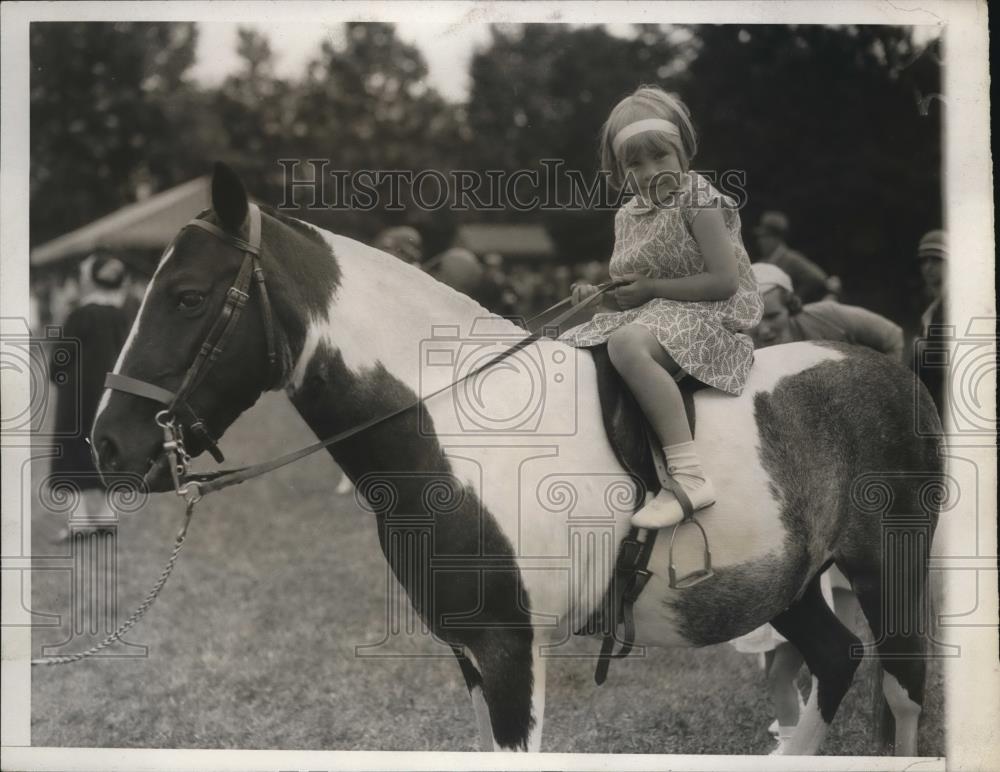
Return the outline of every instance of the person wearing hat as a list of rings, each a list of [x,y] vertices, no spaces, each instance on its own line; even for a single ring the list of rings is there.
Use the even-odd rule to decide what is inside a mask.
[[[407,263],[418,265],[423,261],[423,246],[421,234],[414,228],[410,226],[394,226],[383,230],[376,236],[373,246],[378,249],[390,253]]]
[[[944,230],[932,230],[925,234],[918,243],[917,258],[920,264],[920,271],[927,295],[931,298],[931,302],[921,317],[922,333],[925,338],[932,324],[943,324],[943,302],[945,267],[947,256],[947,238]]]
[[[791,278],[795,293],[806,303],[822,300],[829,292],[828,284],[829,278],[821,268],[802,254],[789,248],[786,243],[786,239],[789,227],[788,218],[784,213],[776,211],[766,211],[762,216],[754,231],[762,262],[774,265],[781,269]]]
[[[921,316],[921,337],[915,341],[913,368],[928,389],[940,413],[944,410],[945,389],[947,371],[945,354],[946,338],[944,330],[945,319],[944,296],[947,253],[947,233],[942,230],[933,230],[924,234],[919,243],[916,256],[918,260],[926,294],[932,300]]]
[[[102,482],[93,463],[88,438],[104,388],[105,374],[112,370],[131,327],[133,316],[128,309],[124,287],[127,270],[122,260],[103,250],[99,250],[82,261],[80,268],[80,302],[63,323],[63,337],[77,342],[76,348],[59,347],[50,364],[49,373],[56,395],[55,437],[57,454],[53,459],[49,481],[53,489],[69,490],[79,495],[80,503],[69,519],[78,530],[95,530],[116,520],[107,500]],[[63,528],[57,538],[63,541],[71,535],[69,528]]]
[[[427,263],[431,264],[428,270],[436,279],[471,297],[477,297],[482,285],[485,269],[477,256],[469,249],[462,247],[452,247]]]
[[[780,268],[770,263],[754,263],[752,269],[764,302],[762,321],[750,332],[756,348],[797,341],[820,340],[842,341],[869,347],[903,362],[903,332],[899,326],[878,314],[859,307],[846,305],[833,301],[822,301],[803,305],[788,274]]]

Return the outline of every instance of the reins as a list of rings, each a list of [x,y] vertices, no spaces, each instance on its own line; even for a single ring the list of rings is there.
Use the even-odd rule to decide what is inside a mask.
[[[188,475],[188,485],[196,485],[196,492],[202,496],[233,486],[275,470],[321,450],[341,442],[417,407],[427,400],[450,389],[475,376],[517,352],[545,337],[550,330],[555,329],[593,304],[604,294],[626,283],[621,281],[611,281],[599,286],[595,294],[568,309],[538,330],[530,334],[490,360],[453,381],[395,410],[369,420],[319,441],[269,461],[254,465],[202,475]],[[571,297],[560,301],[531,320],[538,319],[571,301]]]
[[[167,405],[156,416],[156,422],[164,431],[163,449],[169,461],[175,492],[186,501],[185,518],[171,553],[158,579],[139,607],[111,634],[92,648],[74,654],[31,659],[31,665],[69,664],[93,656],[117,641],[137,623],[156,600],[172,572],[184,541],[197,503],[206,495],[263,475],[363,432],[417,407],[428,399],[450,389],[543,338],[551,331],[596,302],[601,296],[626,282],[613,281],[600,285],[597,292],[569,309],[485,363],[454,381],[397,409],[272,460],[251,466],[205,474],[189,474],[190,457],[184,446],[182,426],[176,422],[176,410],[181,407],[193,420],[189,428],[202,439],[217,462],[224,460],[215,440],[187,402],[187,398],[222,354],[249,299],[249,285],[252,277],[260,297],[265,331],[271,386],[276,382],[278,371],[275,328],[263,270],[260,265],[261,216],[258,206],[249,204],[249,240],[244,240],[200,219],[193,220],[183,227],[198,227],[242,251],[244,258],[234,283],[227,292],[224,305],[176,393],[136,378],[110,373],[106,377],[105,386]],[[571,302],[569,296],[532,318],[528,324]]]

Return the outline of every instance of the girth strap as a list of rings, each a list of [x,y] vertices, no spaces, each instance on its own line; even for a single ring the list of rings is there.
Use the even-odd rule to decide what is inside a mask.
[[[635,642],[634,604],[652,575],[647,568],[659,530],[633,528],[620,547],[612,579],[611,602],[612,630],[604,636],[595,674],[595,681],[600,686],[606,679],[611,659],[622,658],[631,653]],[[714,575],[706,532],[693,516],[694,512],[690,498],[666,467],[665,460],[656,437],[647,424],[646,429],[647,441],[661,486],[676,497],[683,511],[683,520],[673,527],[668,553],[668,586],[673,589],[687,589]],[[704,545],[704,568],[678,578],[673,558],[673,550],[677,532],[685,524],[693,524],[700,530]],[[624,637],[618,642],[622,645],[617,653],[613,653],[618,624],[624,624]]]
[[[595,680],[598,685],[603,684],[607,677],[611,659],[624,658],[632,652],[635,640],[635,628],[633,606],[652,575],[647,568],[658,533],[657,529],[643,529],[632,527],[620,546],[612,579],[611,598],[611,629],[604,636],[595,674]],[[663,465],[661,448],[647,425],[646,430],[647,442],[661,481],[667,476]],[[624,638],[617,639],[618,624],[624,624]],[[612,653],[616,639],[622,646],[617,653]]]
[[[635,628],[632,607],[644,588],[651,575],[647,568],[655,543],[658,531],[632,527],[620,546],[612,579],[611,604],[611,630],[604,635],[595,673],[595,682],[601,686],[606,680],[611,660],[628,656],[633,649],[635,638]],[[624,639],[617,639],[617,627],[624,621]],[[622,645],[617,653],[613,652],[615,641]]]

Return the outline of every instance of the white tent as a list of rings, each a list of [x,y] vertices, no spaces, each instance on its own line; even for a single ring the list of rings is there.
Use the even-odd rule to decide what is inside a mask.
[[[53,264],[65,259],[82,256],[99,247],[162,251],[170,242],[182,226],[203,210],[211,206],[211,178],[205,175],[136,203],[128,205],[110,214],[33,249],[30,254],[30,264],[32,268]]]

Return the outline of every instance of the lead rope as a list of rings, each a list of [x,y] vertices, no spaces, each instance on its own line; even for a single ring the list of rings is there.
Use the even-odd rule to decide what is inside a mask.
[[[93,656],[122,638],[144,615],[153,604],[161,592],[173,570],[185,539],[193,514],[196,501],[188,501],[184,522],[176,537],[172,552],[161,573],[159,578],[143,601],[129,617],[111,634],[98,644],[84,651],[71,654],[51,657],[34,658],[30,662],[31,666],[42,665],[56,665],[73,663]]]

